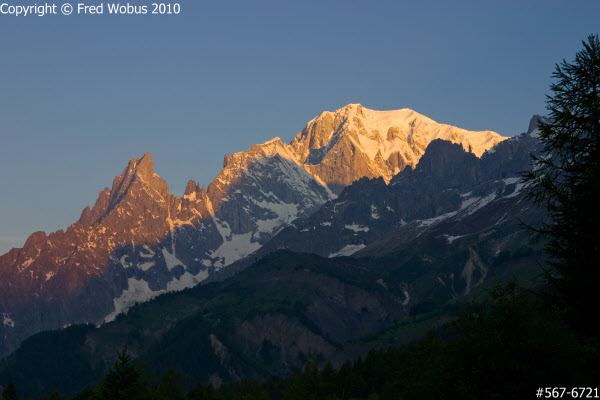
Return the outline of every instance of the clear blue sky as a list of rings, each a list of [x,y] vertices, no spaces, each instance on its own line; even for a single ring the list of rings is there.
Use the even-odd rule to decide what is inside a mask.
[[[352,102],[374,109],[396,109],[409,107],[437,121],[473,130],[494,130],[509,137],[525,130],[531,115],[545,113],[545,99],[554,65],[563,58],[571,60],[588,34],[600,32],[600,1],[591,1],[289,1],[217,1],[181,0],[180,16],[60,16],[28,17],[0,16],[0,254],[36,230],[62,230],[77,219],[85,205],[93,205],[99,191],[110,184],[132,157],[152,152],[158,174],[167,180],[172,192],[181,195],[189,178],[206,185],[218,174],[225,153],[232,153],[277,136],[289,142],[306,122],[324,110],[334,110]],[[14,4],[34,4],[23,0],[0,0]],[[150,4],[143,0],[130,0],[131,4]]]

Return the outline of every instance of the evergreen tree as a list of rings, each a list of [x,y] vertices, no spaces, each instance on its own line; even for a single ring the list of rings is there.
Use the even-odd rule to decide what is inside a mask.
[[[13,381],[11,381],[3,392],[2,395],[2,399],[5,400],[18,400],[18,397],[15,385]]]
[[[551,86],[552,95],[547,96],[547,107],[551,121],[540,126],[540,138],[546,154],[542,157],[534,157],[534,167],[532,172],[525,174],[525,181],[531,183],[529,196],[537,204],[546,208],[550,218],[549,222],[533,229],[548,238],[546,250],[550,258],[547,276],[557,298],[569,310],[567,315],[579,330],[593,335],[591,320],[599,307],[599,300],[595,293],[600,276],[600,242],[596,236],[600,225],[600,42],[598,35],[590,35],[572,63],[565,61],[557,65],[552,77],[556,80]]]
[[[305,362],[303,373],[297,373],[292,376],[283,395],[284,400],[306,400],[323,398],[326,388],[319,371],[315,356],[311,354]]]
[[[112,400],[131,400],[147,398],[148,387],[142,371],[138,364],[132,362],[132,358],[127,351],[127,347],[124,347],[122,351],[118,352],[117,359],[104,378],[99,389],[99,394],[101,399]]]
[[[42,396],[39,400],[63,400],[66,398],[57,393],[54,389],[50,394],[46,396]]]
[[[74,397],[73,396],[72,400],[90,400],[94,399],[95,394],[92,388],[88,386],[88,387],[85,388]]]
[[[186,400],[186,385],[183,376],[172,368],[169,368],[161,377],[158,385],[154,391],[153,398],[155,400]]]
[[[198,384],[197,387],[188,394],[188,400],[215,400],[220,399],[215,390],[211,384],[206,385],[206,386],[202,384]]]

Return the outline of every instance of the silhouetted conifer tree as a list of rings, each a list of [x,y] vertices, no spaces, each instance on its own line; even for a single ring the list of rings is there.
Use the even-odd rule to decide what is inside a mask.
[[[18,400],[18,396],[14,382],[11,381],[3,392],[2,395],[2,399],[5,400]]]
[[[155,400],[186,400],[186,385],[183,376],[172,368],[169,368],[160,378],[158,385],[154,391],[153,398]]]
[[[599,297],[595,294],[600,279],[600,241],[597,234],[600,229],[600,41],[597,35],[590,35],[572,63],[565,61],[557,65],[552,77],[556,80],[551,86],[552,95],[547,96],[547,107],[551,121],[541,125],[540,140],[544,146],[545,157],[534,157],[534,167],[532,172],[525,174],[525,181],[531,182],[530,197],[537,204],[546,208],[550,217],[549,222],[533,229],[548,238],[546,250],[550,257],[548,273],[548,278],[560,302],[568,308],[568,316],[578,329],[592,333],[591,324],[600,304]]]
[[[117,359],[114,363],[112,368],[109,370],[100,386],[99,394],[101,399],[112,400],[131,400],[147,398],[147,383],[144,378],[142,369],[136,363],[132,362],[132,358],[127,351],[127,347],[124,347],[122,351],[118,352]]]

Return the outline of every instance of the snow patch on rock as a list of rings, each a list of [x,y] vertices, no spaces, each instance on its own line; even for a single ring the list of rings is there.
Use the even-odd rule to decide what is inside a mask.
[[[140,280],[133,278],[128,278],[128,288],[122,292],[118,298],[113,299],[114,307],[114,311],[107,315],[104,320],[105,323],[113,321],[117,315],[127,312],[130,308],[136,304],[148,301],[160,295],[168,292],[177,291],[192,287],[208,277],[208,271],[204,270],[195,275],[186,271],[183,275],[178,278],[174,277],[171,281],[167,283],[167,288],[155,291],[151,290],[148,284],[145,280]]]
[[[466,235],[456,235],[458,236],[445,235],[445,236],[448,241],[448,243],[451,243],[456,240],[465,236]]]
[[[337,252],[336,253],[332,253],[327,257],[330,258],[344,256],[349,256],[353,254],[366,247],[366,245],[364,244],[353,245],[351,244],[352,245],[347,245]]]
[[[528,183],[518,183],[515,188],[515,190],[511,193],[503,197],[506,198],[511,198],[515,197],[520,194],[524,187],[528,186]]]
[[[496,193],[494,192],[482,198],[474,198],[466,200],[461,206],[461,209],[466,209],[469,216],[474,213],[478,210],[484,207],[496,198]]]
[[[511,178],[506,178],[501,181],[503,181],[505,185],[510,185],[518,182],[522,179],[519,177],[509,177]]]
[[[369,231],[369,227],[362,226],[353,223],[352,225],[345,225],[345,228],[349,230],[351,230],[355,232],[361,232],[359,231],[367,232]]]
[[[154,291],[151,290],[147,282],[143,280],[138,280],[134,278],[128,278],[128,288],[122,292],[118,298],[113,299],[114,306],[115,310],[106,316],[104,321],[107,322],[113,321],[119,313],[127,312],[128,309],[137,303],[147,301],[165,292],[164,290]]]
[[[164,248],[161,249],[161,250],[166,264],[169,271],[170,271],[177,266],[180,265],[186,268],[185,264],[184,264],[178,259],[174,255]]]
[[[14,328],[15,326],[15,324],[12,319],[11,319],[9,314],[5,313],[3,313],[3,324],[5,327],[9,327]]]
[[[377,211],[377,208],[373,205],[371,205],[371,218],[374,219],[379,219],[380,217],[380,216]]]
[[[209,274],[207,270],[204,270],[195,275],[193,275],[187,271],[181,276],[179,278],[175,278],[167,283],[167,292],[178,291],[195,286],[200,282],[207,278]]]
[[[248,232],[248,233],[236,235],[232,235],[229,239],[224,241],[222,245],[217,249],[209,253],[210,257],[218,260],[213,264],[217,267],[221,267],[226,266],[252,253],[260,248],[261,246],[258,242],[252,241],[253,237],[253,232]]]
[[[297,204],[281,202],[258,201],[251,199],[252,202],[263,209],[274,213],[278,216],[272,219],[256,221],[258,228],[258,232],[267,233],[272,233],[278,230],[283,226],[288,225],[298,216],[299,212]],[[269,193],[270,197],[276,197],[271,193]]]
[[[141,264],[138,265],[138,269],[139,267],[142,271],[146,271],[148,270],[156,264],[152,261],[150,262],[145,262]]]
[[[130,267],[131,265],[126,261],[127,255],[123,255],[119,260],[120,263],[124,269],[126,269]]]
[[[436,224],[456,215],[458,211],[454,211],[447,213],[436,217],[424,220],[420,220],[419,223],[421,227],[428,227],[432,225]]]

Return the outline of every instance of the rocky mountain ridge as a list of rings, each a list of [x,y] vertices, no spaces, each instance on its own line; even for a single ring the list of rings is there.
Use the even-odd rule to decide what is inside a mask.
[[[274,251],[283,249],[329,257],[351,256],[358,257],[376,257],[393,251],[411,251],[419,240],[434,235],[442,240],[435,246],[457,248],[461,242],[467,251],[470,245],[486,243],[487,262],[491,263],[498,254],[529,242],[528,234],[521,229],[521,221],[537,221],[544,216],[524,199],[526,193],[525,186],[520,181],[522,172],[531,168],[531,153],[539,153],[542,149],[536,131],[539,116],[534,116],[527,132],[504,141],[486,152],[479,158],[458,145],[442,140],[432,141],[414,170],[409,168],[399,173],[387,184],[382,178],[372,179],[364,178],[345,188],[337,198],[327,203],[311,216],[297,219],[252,255],[233,264],[227,269],[209,277],[206,282],[224,279]],[[479,234],[483,235],[482,240],[477,239]]]
[[[519,221],[530,223],[544,218],[544,212],[532,206],[525,198],[526,188],[520,181],[519,172],[529,167],[530,153],[540,151],[534,127],[530,132],[504,141],[478,159],[459,145],[438,139],[431,142],[414,170],[408,168],[395,176],[387,185],[383,178],[358,180],[310,216],[297,219],[274,236],[253,254],[215,272],[192,289],[165,295],[136,306],[127,313],[99,327],[78,326],[34,336],[0,366],[0,383],[12,376],[20,382],[34,382],[43,389],[60,380],[62,392],[76,391],[98,378],[117,350],[125,344],[134,355],[142,357],[158,374],[171,365],[197,381],[218,384],[245,378],[260,379],[275,375],[285,375],[300,368],[308,353],[337,364],[374,348],[407,342],[451,320],[466,302],[492,282],[517,277],[526,285],[541,273],[538,264],[543,244],[532,240]],[[51,369],[31,367],[32,354],[45,365],[52,365],[58,354],[70,354],[61,376],[57,377]],[[228,279],[213,282],[245,261],[251,264]],[[69,378],[74,370],[82,377],[75,384]]]
[[[37,232],[31,235],[22,249],[14,249],[0,257],[0,311],[3,321],[0,327],[0,356],[8,354],[25,338],[41,330],[52,329],[73,323],[109,321],[135,303],[145,301],[164,293],[196,285],[214,272],[239,260],[258,250],[275,235],[298,218],[310,216],[329,200],[335,199],[343,187],[361,178],[381,178],[387,183],[394,174],[408,166],[414,167],[431,141],[438,137],[455,142],[478,155],[505,139],[492,132],[471,132],[437,123],[411,110],[375,111],[352,104],[334,112],[325,112],[308,123],[289,145],[277,138],[239,153],[225,156],[223,168],[206,190],[193,181],[189,182],[183,196],[179,198],[170,193],[167,183],[156,174],[150,153],[131,161],[109,188],[101,191],[93,207],[84,209],[79,220],[66,230],[52,233]]]

